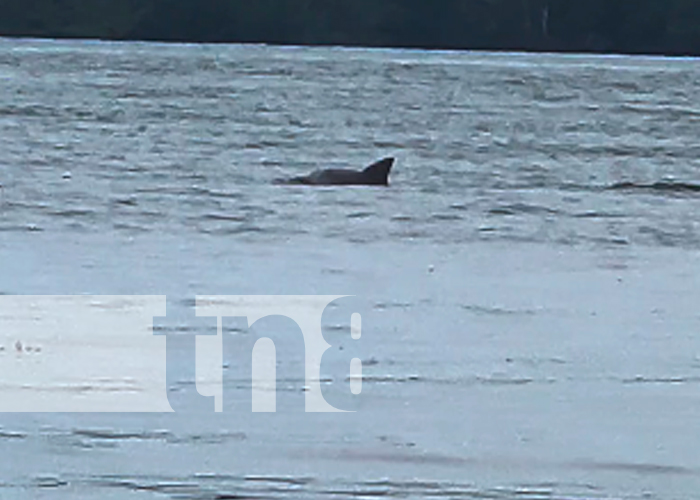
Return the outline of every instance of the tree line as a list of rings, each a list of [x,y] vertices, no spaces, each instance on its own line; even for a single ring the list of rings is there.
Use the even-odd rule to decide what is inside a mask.
[[[61,38],[85,38],[201,42],[242,42],[313,45],[320,44],[389,47],[625,53],[684,55],[700,55],[700,1],[696,0],[0,0],[0,35]]]

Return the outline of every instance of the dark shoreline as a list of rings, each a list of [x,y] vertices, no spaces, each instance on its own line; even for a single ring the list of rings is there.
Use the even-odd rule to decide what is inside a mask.
[[[0,5],[0,37],[191,43],[249,43],[275,45],[360,47],[434,50],[641,55],[677,57],[700,57],[700,2],[692,0],[489,0],[274,0],[4,0]]]

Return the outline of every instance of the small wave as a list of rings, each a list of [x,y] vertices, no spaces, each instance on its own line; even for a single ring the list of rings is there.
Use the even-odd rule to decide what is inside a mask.
[[[577,213],[573,215],[574,218],[585,219],[616,219],[629,217],[626,215],[621,213],[605,212],[594,210],[584,212],[580,213]]]
[[[69,482],[58,477],[52,476],[39,476],[34,478],[33,482],[35,487],[40,488],[57,488],[67,486],[69,485]]]
[[[463,211],[467,211],[469,210],[469,206],[467,204],[463,203],[454,203],[449,206],[450,209],[454,210]]]
[[[668,376],[650,377],[639,375],[634,377],[625,379],[622,380],[623,384],[688,384],[692,383],[695,384],[700,382],[700,377],[696,376]]]
[[[482,306],[473,304],[461,305],[464,310],[480,315],[501,316],[535,316],[539,311],[532,309],[523,309],[521,310],[511,309],[495,306]]]
[[[293,485],[304,485],[312,483],[316,480],[312,477],[308,477],[284,476],[273,476],[267,475],[263,476],[255,475],[248,475],[243,479],[250,482],[258,482],[277,483]]]
[[[92,216],[96,216],[97,212],[91,209],[87,208],[74,208],[70,209],[64,209],[52,211],[48,214],[57,217],[75,218],[80,217]]]
[[[122,197],[111,199],[111,203],[115,205],[128,206],[134,206],[138,205],[138,201],[136,197],[134,196],[130,196],[126,197]]]
[[[334,332],[348,332],[352,331],[350,325],[344,324],[337,324],[333,325],[326,325],[322,327],[323,331]]]
[[[697,475],[698,471],[690,468],[679,466],[658,464],[636,463],[610,462],[576,462],[572,465],[586,469],[609,471],[630,472],[638,474],[649,475]]]
[[[345,380],[347,382],[360,379],[365,383],[388,384],[401,384],[414,383],[444,385],[454,385],[465,386],[469,385],[486,386],[519,386],[537,383],[551,384],[557,381],[553,379],[541,379],[537,380],[529,377],[510,376],[481,376],[459,377],[442,378],[434,377],[425,377],[417,374],[405,375],[379,374],[372,375],[364,374],[360,376],[347,376]]]
[[[27,434],[22,432],[16,431],[4,430],[0,429],[0,440],[21,440],[27,438]]]
[[[400,309],[410,309],[413,305],[412,303],[404,302],[393,301],[389,302],[384,303],[384,302],[377,303],[373,306],[375,310]]]
[[[683,230],[674,232],[673,230],[663,230],[659,228],[647,226],[642,226],[638,228],[638,233],[650,239],[657,245],[668,247],[689,247],[697,245],[697,237],[693,234],[689,234]]]
[[[241,225],[234,227],[215,227],[210,229],[206,228],[199,228],[198,231],[203,234],[223,236],[249,234],[260,234],[270,232],[262,227],[258,226],[241,224]]]
[[[321,271],[322,274],[331,275],[342,275],[346,274],[346,270],[338,268],[323,268]]]
[[[532,383],[536,380],[528,377],[476,377],[475,380],[479,385],[506,386],[514,386],[527,385]],[[548,382],[552,382],[551,378]]]
[[[372,217],[376,215],[375,213],[371,212],[364,212],[360,211],[362,212],[354,212],[347,215],[347,218],[352,219],[367,219]]]
[[[91,448],[99,447],[115,448],[126,442],[158,442],[170,445],[180,445],[184,444],[197,445],[217,445],[245,441],[248,437],[245,432],[224,430],[216,432],[212,432],[177,434],[167,430],[137,431],[129,431],[105,428],[77,428],[70,431],[51,431],[44,436],[56,444],[70,447]],[[18,433],[15,439],[22,439],[27,436]]]
[[[91,382],[81,383],[58,383],[38,385],[23,384],[20,386],[14,386],[7,384],[2,386],[2,390],[13,390],[20,389],[23,391],[27,391],[43,393],[74,393],[78,394],[93,393],[137,393],[144,390],[133,381],[129,380],[109,380],[105,379]],[[41,349],[32,348],[34,352],[40,353]]]
[[[239,215],[224,214],[220,213],[206,213],[198,217],[205,220],[225,221],[236,222],[246,222],[248,219],[248,217]]]
[[[551,215],[555,215],[559,213],[558,210],[543,206],[520,203],[501,206],[490,209],[488,213],[492,215],[503,215],[508,216],[522,214],[541,215],[539,214]]]
[[[70,488],[73,494],[86,493],[114,496],[121,490],[124,494],[157,494],[165,498],[200,499],[235,499],[336,498],[363,498],[374,497],[397,498],[459,498],[467,500],[490,499],[496,500],[571,499],[591,499],[591,485],[566,485],[567,495],[561,493],[563,485],[553,482],[508,485],[484,488],[470,482],[435,479],[411,479],[393,478],[345,480],[325,480],[321,478],[302,475],[239,475],[211,472],[180,476],[139,474],[135,475],[110,474],[96,475],[48,474],[35,476],[27,483],[2,483],[1,486],[45,489]],[[299,456],[346,462],[374,462],[410,465],[427,465],[447,467],[459,467],[480,462],[474,458],[437,452],[397,450],[392,451],[368,449],[344,449],[334,452],[310,453],[306,450]],[[667,474],[694,474],[696,470],[683,467],[649,464],[605,463],[580,461],[571,464],[573,468],[611,470],[636,473]]]
[[[133,233],[144,233],[149,231],[149,227],[140,225],[120,222],[116,222],[112,224],[115,231],[125,231]]]
[[[448,222],[453,221],[459,221],[464,219],[460,216],[455,214],[448,214],[436,213],[430,216],[430,220],[439,221],[444,221]]]
[[[158,431],[130,432],[111,429],[74,429],[71,434],[77,437],[98,440],[114,440],[118,441],[133,440],[145,441],[154,440],[161,440],[168,439],[172,434],[168,431]]]
[[[214,190],[210,189],[204,189],[203,193],[213,198],[236,199],[240,199],[244,197],[242,193],[235,191]]]
[[[346,377],[346,382],[353,380],[360,379],[364,382],[379,383],[398,383],[419,382],[424,380],[419,375],[415,375],[399,376],[387,374],[388,375],[362,375],[361,377],[351,376]]]
[[[470,462],[470,459],[436,453],[419,452],[413,453],[393,451],[392,452],[382,451],[376,451],[344,450],[336,457],[341,460],[360,461],[367,462],[372,461],[392,463],[428,465],[457,466],[463,465]],[[325,492],[329,494],[336,494],[356,496],[397,496],[385,490],[372,487],[369,489],[357,489],[356,486],[354,490],[348,491]]]
[[[222,431],[220,432],[193,434],[191,434],[184,436],[168,436],[167,439],[168,443],[173,444],[221,444],[228,443],[232,441],[238,442],[247,440],[247,435],[243,432],[238,432]]]
[[[43,228],[33,223],[30,223],[25,225],[0,225],[0,232],[43,232],[44,230]]]
[[[58,110],[53,107],[40,104],[29,104],[22,106],[11,105],[9,106],[0,108],[0,116],[21,117],[54,117],[58,115]]]
[[[662,115],[677,119],[684,117],[695,117],[700,116],[700,110],[676,106],[664,105],[651,105],[631,104],[622,104],[619,108],[620,111],[625,112],[638,113],[646,116],[651,115]]]
[[[640,191],[656,193],[700,193],[700,184],[687,182],[665,181],[659,181],[652,183],[620,182],[607,187],[608,190],[621,191]]]

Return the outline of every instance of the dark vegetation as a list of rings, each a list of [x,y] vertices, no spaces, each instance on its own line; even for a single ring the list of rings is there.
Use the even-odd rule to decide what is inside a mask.
[[[465,49],[574,51],[687,55],[700,55],[700,0],[0,0],[0,35],[13,36],[204,42],[261,42],[275,44],[323,44],[369,46]]]

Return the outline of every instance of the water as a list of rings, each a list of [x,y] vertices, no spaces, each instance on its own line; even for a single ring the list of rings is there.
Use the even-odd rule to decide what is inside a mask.
[[[698,260],[700,73],[696,60],[682,59],[365,50],[1,40],[0,57],[0,294],[168,294],[168,318],[157,320],[159,332],[201,333],[212,325],[193,315],[196,294],[349,294],[363,313],[364,393],[348,402],[347,381],[334,363],[323,391],[358,410],[350,414],[303,414],[302,353],[297,342],[277,336],[280,381],[276,414],[251,414],[246,365],[255,336],[228,325],[245,349],[226,349],[224,414],[188,405],[194,388],[184,360],[171,387],[177,414],[4,414],[0,419],[0,494],[4,498],[281,498],[428,497],[516,499],[688,499],[700,492],[700,441],[695,430],[700,412],[700,368]],[[320,166],[360,168],[388,154],[397,157],[390,188],[313,188],[273,185],[273,179],[304,174]],[[334,322],[329,333],[340,346],[347,331]],[[0,363],[16,355],[5,338]],[[291,328],[282,320],[271,320],[267,330]]]

